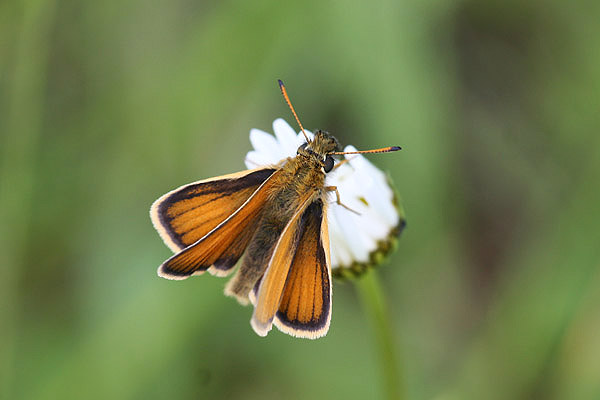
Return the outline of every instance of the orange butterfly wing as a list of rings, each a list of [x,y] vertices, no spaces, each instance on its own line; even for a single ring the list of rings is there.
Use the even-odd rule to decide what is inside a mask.
[[[223,176],[183,186],[163,196],[154,203],[151,209],[152,221],[166,244],[173,250],[178,252],[159,267],[159,275],[168,279],[184,279],[194,274],[200,274],[210,268],[210,272],[217,275],[225,275],[229,273],[244,251],[255,230],[262,206],[266,200],[272,176],[276,170],[271,168],[263,168]]]
[[[152,204],[150,213],[153,224],[166,244],[175,252],[179,251],[196,242],[222,222],[242,205],[266,179],[272,175],[275,169],[267,168],[260,168],[217,177],[188,184],[180,187],[162,196]]]
[[[301,217],[291,220],[282,235],[258,290],[255,301],[256,305],[251,325],[259,335],[263,336],[267,334],[273,323],[282,331],[293,336],[313,339],[323,336],[327,333],[331,316],[331,277],[329,257],[329,246],[326,215],[322,200],[318,199],[310,203],[302,212]]]

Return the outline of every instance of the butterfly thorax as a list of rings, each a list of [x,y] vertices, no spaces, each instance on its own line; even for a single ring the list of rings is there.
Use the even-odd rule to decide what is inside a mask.
[[[322,168],[321,164],[317,163],[314,159],[300,156],[288,159],[273,178],[276,181],[269,195],[269,200],[265,206],[271,209],[270,214],[279,216],[283,219],[288,219],[298,206],[304,196],[313,193],[315,197],[318,197],[325,185],[325,173]]]

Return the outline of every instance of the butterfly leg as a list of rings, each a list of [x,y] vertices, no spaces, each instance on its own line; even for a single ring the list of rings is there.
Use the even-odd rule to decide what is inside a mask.
[[[339,191],[338,191],[336,186],[327,186],[326,185],[325,190],[330,191],[334,191],[336,194],[336,203],[341,206],[342,206],[348,210],[360,216],[361,214],[358,212],[352,209],[341,202]]]

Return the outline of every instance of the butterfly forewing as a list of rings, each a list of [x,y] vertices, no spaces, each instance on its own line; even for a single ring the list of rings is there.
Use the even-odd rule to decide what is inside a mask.
[[[305,223],[287,279],[278,310],[275,316],[274,323],[282,332],[298,337],[315,339],[323,336],[328,332],[331,315],[331,296],[332,292],[329,253],[329,244],[326,217],[326,210],[320,200],[312,203],[305,212]]]
[[[222,176],[185,185],[162,196],[151,206],[151,216],[153,224],[167,245],[175,252],[179,251],[196,242],[226,219],[238,209],[275,170],[270,168],[262,168]]]
[[[251,325],[259,335],[267,335],[273,322],[281,331],[294,336],[314,339],[325,335],[328,329],[331,313],[331,276],[329,268],[329,245],[325,212],[321,198],[311,202],[302,212],[302,216],[291,221],[282,235],[257,292],[255,302],[256,306]]]
[[[305,211],[309,205],[313,200],[313,192],[307,192],[295,213],[287,224],[280,236],[275,247],[264,276],[260,281],[255,299],[250,298],[255,305],[255,309],[251,322],[254,329],[259,335],[264,336],[270,331],[274,316],[279,306],[281,296],[305,223]]]
[[[210,268],[212,272],[218,275],[225,275],[232,269],[237,261],[242,255],[254,233],[264,204],[267,200],[270,190],[276,181],[272,178],[278,174],[270,174],[266,179],[231,215],[194,243],[173,256],[159,267],[159,275],[169,279],[184,279],[194,274],[199,274]],[[247,176],[238,179],[248,179]],[[220,199],[227,197],[223,195]]]

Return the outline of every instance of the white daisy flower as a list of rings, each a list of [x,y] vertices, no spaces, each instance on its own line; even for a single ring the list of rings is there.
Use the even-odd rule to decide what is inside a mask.
[[[387,176],[360,154],[344,155],[348,161],[326,175],[326,186],[337,186],[341,202],[353,212],[338,204],[333,197],[329,207],[328,221],[330,240],[330,256],[333,273],[339,276],[357,275],[368,267],[378,264],[394,245],[395,241],[405,224],[401,208]],[[254,150],[247,153],[245,163],[249,169],[277,164],[283,159],[296,156],[297,148],[306,141],[301,131],[297,132],[284,120],[280,118],[273,121],[273,129],[275,136],[257,129],[250,130],[250,140]],[[346,146],[344,152],[357,151],[353,146]],[[314,136],[310,131],[305,130],[310,140]]]

